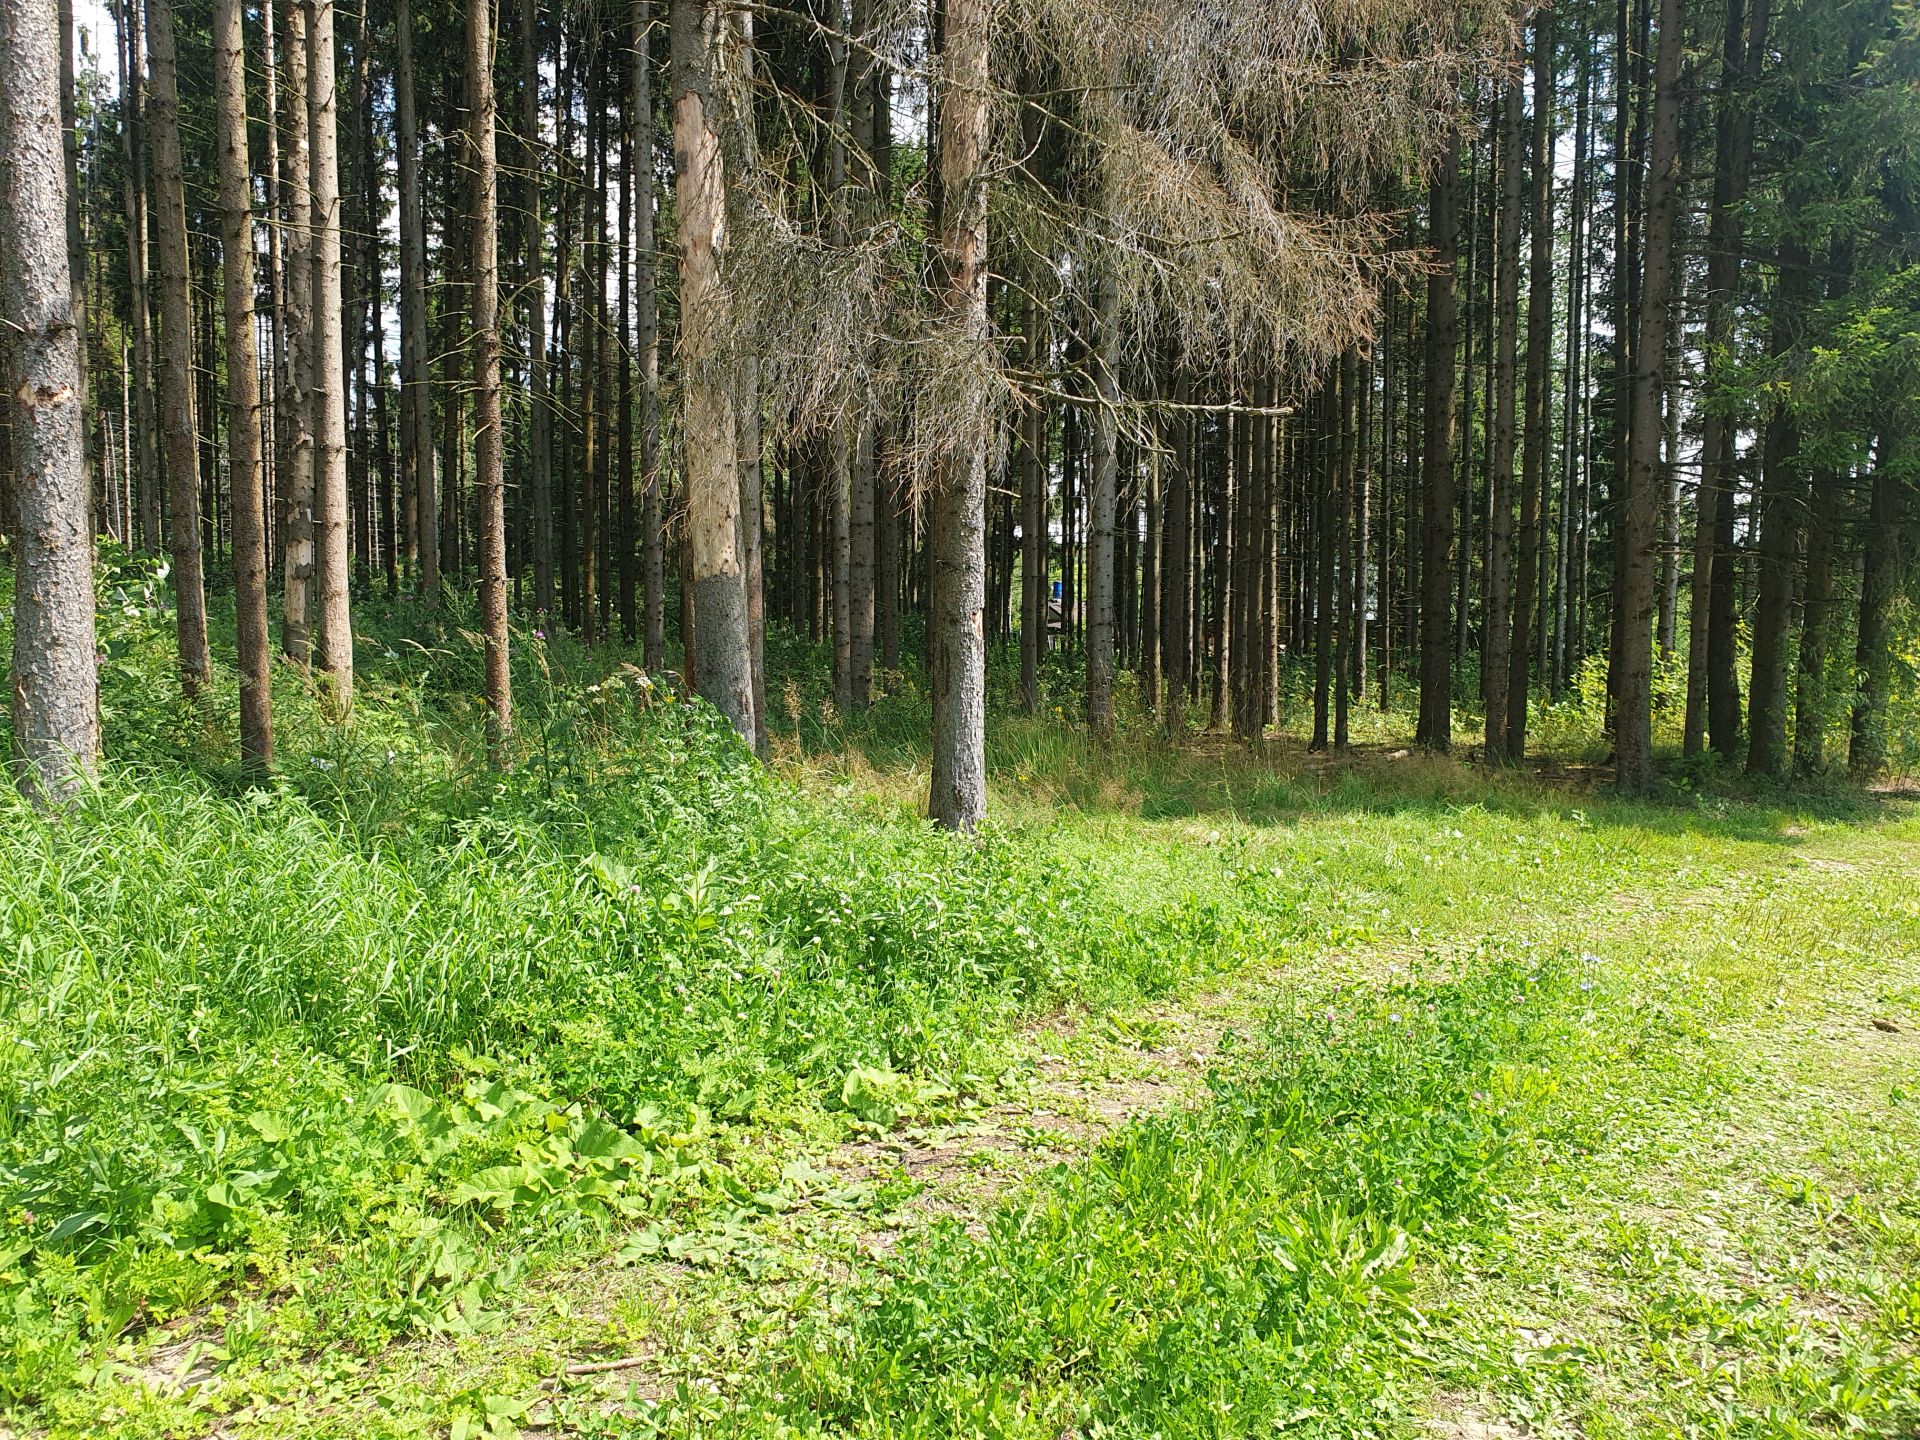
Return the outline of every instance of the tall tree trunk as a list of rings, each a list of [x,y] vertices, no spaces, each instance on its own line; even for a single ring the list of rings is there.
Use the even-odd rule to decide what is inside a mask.
[[[1825,724],[1828,695],[1826,677],[1829,642],[1829,620],[1833,591],[1834,533],[1841,521],[1838,493],[1841,478],[1830,470],[1813,475],[1805,552],[1805,569],[1794,722],[1793,771],[1799,776],[1818,776],[1826,770]]]
[[[202,559],[198,456],[194,415],[192,310],[189,279],[174,21],[170,0],[148,0],[147,15],[152,91],[149,116],[155,175],[157,278],[160,291],[161,420],[169,487],[170,533],[180,673],[184,695],[197,700],[210,677]]]
[[[228,441],[232,512],[242,765],[253,774],[265,774],[272,762],[270,663],[262,482],[259,372],[256,346],[254,252],[245,99],[245,58],[241,0],[215,0],[212,17],[229,416]]]
[[[1767,422],[1763,448],[1759,525],[1759,581],[1753,623],[1748,723],[1747,771],[1758,776],[1782,777],[1787,769],[1788,657],[1796,565],[1803,525],[1806,487],[1800,464],[1798,419],[1786,403],[1776,402]],[[1795,242],[1781,244],[1781,276],[1773,298],[1770,350],[1778,358],[1794,345],[1809,286],[1808,258]]]
[[[1166,485],[1162,508],[1165,598],[1162,605],[1164,691],[1161,723],[1170,732],[1184,729],[1187,685],[1190,677],[1191,587],[1191,478],[1193,417],[1183,409],[1177,408],[1172,419],[1173,442],[1165,473]],[[1189,401],[1189,383],[1184,368],[1174,375],[1174,399],[1179,408]]]
[[[643,664],[650,673],[664,670],[664,535],[659,458],[659,331],[655,247],[654,131],[650,57],[651,0],[633,0],[635,40],[631,75],[632,103],[637,134],[636,251],[637,344],[639,364],[639,462],[642,503]]]
[[[1097,404],[1093,417],[1088,580],[1088,640],[1086,670],[1086,700],[1088,725],[1096,742],[1111,742],[1114,728],[1115,606],[1114,566],[1119,388],[1116,369],[1119,362],[1118,293],[1111,271],[1098,274],[1093,308],[1095,333],[1091,347]]]
[[[764,648],[765,628],[764,560],[764,484],[760,361],[751,349],[742,356],[732,376],[739,489],[739,547],[745,597],[750,692],[753,710],[753,745],[762,761],[770,756],[770,740],[766,720]],[[732,39],[724,51],[736,93],[752,95],[755,82],[755,11],[739,5],[728,10]],[[751,165],[755,160],[757,136],[750,119],[736,121],[727,143]],[[725,202],[737,211],[743,201],[742,186],[726,190]]]
[[[1661,369],[1666,358],[1671,299],[1670,272],[1674,262],[1674,235],[1680,204],[1680,69],[1683,21],[1681,0],[1661,0],[1644,237],[1644,268],[1639,290],[1638,332],[1633,345],[1633,402],[1629,486],[1626,494],[1624,588],[1620,610],[1624,627],[1620,636],[1615,744],[1617,785],[1629,793],[1645,792],[1654,781],[1651,726],[1652,628],[1657,607],[1656,531],[1661,490],[1662,396]]]
[[[697,621],[690,667],[695,690],[716,706],[752,748],[757,749],[744,571],[738,545],[740,492],[732,388],[721,357],[729,307],[720,272],[726,231],[724,162],[719,137],[718,56],[727,36],[725,9],[717,0],[670,0],[681,311],[680,356],[684,413],[683,426],[693,600]]]
[[[1753,125],[1750,90],[1764,53],[1771,0],[1727,0],[1716,128],[1716,159],[1708,222],[1705,309],[1705,388],[1711,395],[1728,365],[1741,267],[1742,209],[1751,161]],[[1731,554],[1721,548],[1722,516],[1732,519],[1734,419],[1710,404],[1704,416],[1690,598],[1688,673],[1683,745],[1686,755],[1699,753],[1712,729],[1716,749],[1731,754],[1738,722],[1738,700],[1731,666],[1713,666],[1713,628],[1723,618],[1714,599],[1721,569],[1731,570]],[[1723,724],[1709,726],[1716,699]],[[1723,647],[1731,652],[1731,634]]]
[[[93,581],[79,353],[83,337],[72,309],[72,278],[63,219],[68,189],[62,155],[60,18],[53,0],[0,0],[0,274],[7,339],[0,349],[6,360],[11,473],[18,505],[11,696],[12,760],[16,784],[35,801],[58,804],[74,793],[94,768],[99,748]]]
[[[396,53],[395,96],[398,161],[398,218],[400,234],[400,290],[401,450],[405,489],[415,497],[415,521],[420,590],[429,608],[437,604],[440,590],[439,519],[432,423],[426,307],[427,275],[424,202],[421,186],[418,126],[414,86],[411,0],[395,0]]]
[[[306,23],[305,0],[285,0],[286,80],[282,92],[286,136],[282,190],[285,280],[284,349],[277,397],[280,407],[277,427],[284,449],[277,500],[282,509],[280,528],[283,558],[282,654],[304,670],[309,664],[312,641],[314,454],[311,407],[313,283]]]
[[[1508,754],[1509,670],[1512,640],[1513,471],[1516,448],[1515,422],[1519,315],[1519,247],[1522,204],[1522,88],[1517,74],[1510,79],[1501,106],[1500,145],[1500,180],[1494,286],[1495,362],[1491,472],[1489,484],[1489,564],[1483,669],[1485,709],[1485,755],[1489,764],[1500,764]]]
[[[983,633],[986,475],[984,455],[975,447],[945,451],[936,462],[930,502],[932,532],[929,641],[933,718],[929,815],[937,825],[971,833],[985,812],[985,646]],[[937,173],[940,201],[932,277],[938,302],[959,344],[984,350],[988,343],[986,162],[988,142],[990,11],[987,0],[944,0],[940,29],[941,88],[937,124]]]
[[[313,247],[313,335],[311,392],[313,404],[316,604],[315,655],[323,676],[323,710],[332,718],[343,721],[351,710],[353,686],[353,641],[349,608],[349,548],[346,461],[346,419],[343,390],[341,201],[338,164],[333,0],[306,0]]]
[[[489,711],[488,744],[490,762],[498,769],[507,765],[506,747],[512,728],[507,611],[503,437],[498,286],[498,218],[491,10],[489,0],[469,0],[467,23],[468,138],[473,194],[471,217],[471,291],[480,616],[485,645],[484,690]]]
[[[1428,275],[1423,439],[1422,444],[1424,516],[1422,531],[1421,657],[1418,743],[1439,754],[1451,748],[1451,698],[1449,600],[1449,564],[1453,543],[1453,479],[1455,360],[1458,339],[1454,268],[1458,249],[1456,195],[1460,141],[1457,131],[1451,131],[1434,162],[1430,190],[1429,241],[1434,267]]]
[[[1899,485],[1893,465],[1898,447],[1895,434],[1886,422],[1882,422],[1871,485],[1869,522],[1864,554],[1855,659],[1858,687],[1851,711],[1849,772],[1856,780],[1875,777],[1885,766],[1888,746],[1887,725],[1891,672],[1891,607],[1903,581],[1902,535],[1899,514]]]
[[[1334,749],[1343,752],[1349,748],[1351,650],[1355,584],[1350,536],[1358,435],[1357,390],[1359,371],[1357,352],[1350,346],[1340,360],[1336,418],[1338,447],[1331,507],[1333,560],[1336,567],[1333,647],[1334,683]]]
[[[1535,590],[1544,548],[1544,492],[1551,440],[1549,418],[1553,308],[1552,261],[1553,240],[1552,213],[1555,96],[1553,11],[1543,6],[1534,15],[1533,114],[1531,133],[1531,199],[1526,382],[1523,408],[1524,450],[1520,504],[1520,553],[1514,580],[1513,627],[1508,656],[1506,718],[1506,758],[1516,761],[1525,756],[1531,663],[1538,638],[1546,629],[1544,613],[1539,630],[1533,629],[1536,598],[1544,599],[1544,585]]]
[[[133,436],[128,458],[133,459],[140,520],[139,535],[142,548],[156,552],[162,545],[161,500],[162,479],[156,451],[150,306],[148,292],[148,196],[144,116],[146,84],[141,15],[135,0],[121,0],[113,11],[119,36],[120,78],[122,104],[121,151],[127,254]]]
[[[633,288],[632,227],[636,185],[634,131],[635,113],[630,82],[620,93],[620,175],[618,201],[617,292],[618,376],[617,401],[618,455],[614,470],[617,495],[616,552],[617,609],[622,639],[630,645],[639,638],[639,586],[633,434],[634,403]],[[644,32],[628,64],[644,63]]]
[[[546,338],[547,293],[542,209],[541,122],[538,12],[534,0],[520,0],[521,150],[527,161],[523,181],[523,242],[526,270],[523,296],[527,357],[529,449],[530,546],[534,575],[534,608],[544,619],[555,609],[553,507],[553,422]],[[651,219],[652,169],[646,165],[643,274],[651,276]],[[640,21],[637,60],[645,80],[645,0],[637,0]],[[647,143],[644,153],[651,159],[651,106],[639,107]],[[651,286],[643,287],[643,307],[651,297]]]

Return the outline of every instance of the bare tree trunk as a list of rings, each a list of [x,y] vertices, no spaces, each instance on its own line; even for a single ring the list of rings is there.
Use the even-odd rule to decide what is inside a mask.
[[[508,765],[506,749],[512,730],[504,503],[504,468],[498,287],[498,217],[491,7],[488,0],[470,0],[467,21],[468,138],[473,190],[471,230],[471,292],[475,427],[475,476],[478,507],[478,569],[481,625],[485,641],[484,690],[489,711],[488,746],[490,763],[498,770]]]
[[[341,196],[339,192],[333,0],[304,0],[307,9],[308,99],[313,243],[313,337],[311,386],[314,437],[316,657],[324,676],[323,709],[334,720],[344,720],[352,708],[353,646],[349,608],[349,550],[346,463],[346,420],[343,391]]]
[[[929,639],[933,718],[929,815],[941,827],[971,833],[985,812],[985,642],[983,633],[986,475],[984,455],[970,447],[962,453],[945,452],[936,462],[930,504],[932,530]],[[941,88],[937,132],[940,211],[932,276],[938,300],[961,345],[984,348],[988,344],[986,164],[987,160],[990,10],[986,0],[946,0],[941,31]]]
[[[1538,631],[1533,628],[1536,599],[1545,600],[1545,585],[1535,586],[1543,572],[1545,491],[1551,440],[1549,419],[1553,308],[1552,219],[1554,132],[1553,11],[1542,6],[1534,15],[1533,114],[1531,134],[1531,193],[1527,361],[1523,414],[1524,450],[1520,504],[1520,551],[1514,586],[1512,637],[1508,652],[1505,759],[1516,762],[1525,756],[1531,663],[1536,646],[1548,629],[1543,606]]]
[[[160,298],[161,419],[169,488],[170,532],[180,671],[183,691],[189,700],[198,699],[210,676],[201,546],[199,469],[194,418],[192,328],[173,11],[168,0],[148,0],[147,17],[152,83],[150,130],[155,169],[157,270]]]
[[[1794,711],[1793,771],[1799,776],[1818,776],[1826,770],[1825,723],[1828,694],[1826,674],[1829,644],[1829,622],[1833,593],[1834,534],[1841,521],[1838,502],[1839,476],[1829,470],[1812,476],[1810,518],[1807,528],[1801,629]]]
[[[680,359],[684,410],[683,425],[693,600],[697,621],[690,664],[694,688],[718,708],[752,748],[757,750],[744,571],[738,545],[740,493],[732,390],[720,351],[729,307],[720,269],[726,230],[724,165],[719,136],[718,55],[728,36],[724,7],[716,0],[670,0],[681,309]]]
[[[1764,441],[1759,516],[1759,579],[1754,611],[1748,717],[1748,773],[1778,778],[1787,772],[1788,660],[1796,562],[1800,545],[1806,486],[1799,468],[1799,428],[1797,418],[1784,402],[1776,402],[1767,422]],[[1781,276],[1773,297],[1771,352],[1784,356],[1794,343],[1809,289],[1808,256],[1795,243],[1781,245]]]
[[[286,81],[283,91],[287,137],[284,149],[285,305],[279,430],[285,452],[278,501],[285,509],[280,523],[283,551],[283,599],[282,654],[304,669],[309,665],[312,637],[314,457],[311,405],[313,306],[309,120],[307,87],[306,7],[303,0],[286,0]]]
[[[418,124],[414,86],[411,0],[395,0],[395,100],[398,160],[398,217],[400,236],[400,292],[401,448],[404,486],[414,498],[414,516],[420,593],[429,607],[437,605],[440,590],[439,521],[432,423],[426,312],[427,273],[424,206],[421,188]]]
[[[1632,347],[1633,399],[1624,536],[1623,594],[1619,606],[1623,627],[1617,641],[1618,673],[1615,735],[1616,783],[1624,792],[1641,794],[1654,780],[1651,728],[1652,630],[1657,604],[1656,532],[1661,482],[1661,372],[1667,353],[1671,269],[1674,263],[1674,235],[1680,202],[1680,78],[1682,0],[1661,0],[1643,254],[1644,270],[1639,289],[1638,332]]]
[[[533,0],[520,0],[521,145],[527,166],[524,183],[523,214],[526,273],[524,295],[529,403],[531,547],[534,576],[534,607],[545,618],[555,608],[552,498],[553,460],[552,416],[546,342],[547,285],[543,263],[542,174],[538,158],[542,141],[538,44],[538,13]],[[651,276],[651,164],[645,166],[647,204],[644,211],[643,273]],[[639,66],[644,84],[645,0],[639,0],[641,16]],[[649,106],[639,109],[650,160],[651,117]],[[650,286],[643,291],[643,306],[651,300]]]
[[[1165,598],[1161,608],[1163,631],[1163,685],[1162,724],[1170,732],[1184,728],[1187,684],[1190,676],[1191,507],[1192,416],[1178,409],[1172,421],[1173,443],[1166,468],[1162,512]],[[1175,375],[1174,396],[1177,405],[1185,405],[1190,398],[1188,379],[1183,370]]]
[[[229,415],[228,428],[240,698],[240,745],[243,768],[259,776],[272,765],[270,666],[262,481],[259,375],[255,330],[254,252],[245,101],[245,58],[241,0],[215,0],[212,16]]]
[[[154,440],[155,430],[150,309],[148,293],[148,197],[144,116],[146,88],[141,16],[134,0],[122,0],[114,9],[119,44],[122,108],[121,149],[129,286],[133,442],[129,447],[134,464],[140,521],[139,534],[142,547],[153,552],[162,548],[161,477]]]
[[[1898,444],[1891,427],[1883,421],[1875,458],[1862,576],[1855,658],[1858,687],[1851,713],[1849,772],[1856,779],[1868,779],[1885,767],[1887,751],[1887,713],[1890,696],[1891,664],[1890,638],[1892,605],[1903,581],[1902,535],[1899,514],[1899,483],[1893,465]]]
[[[52,0],[0,0],[0,284],[11,429],[10,465],[18,505],[11,696],[12,762],[17,786],[36,802],[58,804],[72,795],[94,769],[99,746],[89,489],[82,436],[85,420],[78,353],[83,340],[72,310],[72,284],[64,223],[67,189],[62,153],[60,19]]]
[[[636,200],[637,299],[638,313],[640,476],[642,499],[643,664],[650,673],[664,669],[664,519],[662,510],[659,459],[659,330],[657,294],[653,146],[654,131],[649,44],[652,0],[634,0],[635,43],[631,81],[638,164]]]
[[[1454,267],[1458,248],[1456,194],[1460,144],[1457,131],[1451,132],[1434,163],[1430,193],[1429,240],[1435,267],[1428,275],[1423,457],[1424,523],[1422,529],[1421,659],[1418,743],[1443,754],[1451,747],[1449,564],[1453,546],[1455,359],[1458,338]]]
[[[1091,346],[1097,404],[1093,415],[1088,564],[1088,633],[1086,675],[1087,718],[1093,737],[1101,743],[1111,742],[1114,730],[1115,602],[1114,571],[1119,386],[1116,370],[1119,352],[1117,286],[1111,273],[1100,273],[1096,282],[1093,310],[1095,332]]]
[[[1708,223],[1705,310],[1705,389],[1714,390],[1728,361],[1741,267],[1742,206],[1751,162],[1753,123],[1749,88],[1757,75],[1769,21],[1769,0],[1727,0],[1716,136],[1716,160]],[[1703,426],[1692,574],[1684,753],[1698,754],[1708,740],[1715,692],[1732,688],[1731,666],[1719,677],[1713,664],[1716,571],[1732,562],[1719,540],[1723,513],[1730,520],[1733,504],[1733,419],[1708,405]],[[1730,753],[1738,715],[1738,695],[1720,694],[1722,722],[1716,747]]]
[[[1517,73],[1510,79],[1501,105],[1500,150],[1500,181],[1494,289],[1495,362],[1491,476],[1489,483],[1489,565],[1483,658],[1485,713],[1485,758],[1489,764],[1501,764],[1508,754],[1509,670],[1512,640],[1513,474],[1516,445],[1515,424],[1519,306],[1519,241],[1522,204],[1522,89]]]
[[[1047,442],[1047,418],[1043,402],[1037,400],[1022,418],[1022,441],[1020,457],[1022,572],[1020,707],[1023,714],[1033,715],[1038,709],[1039,665],[1047,645],[1047,580],[1048,576],[1047,485],[1044,449]],[[1043,362],[1041,336],[1041,305],[1030,287],[1025,300],[1022,326],[1024,363],[1029,370],[1038,372]]]

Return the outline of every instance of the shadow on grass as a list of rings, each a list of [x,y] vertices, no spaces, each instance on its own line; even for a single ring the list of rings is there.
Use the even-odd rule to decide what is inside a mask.
[[[1528,821],[1555,817],[1602,827],[1671,835],[1694,832],[1728,840],[1794,845],[1806,837],[1808,825],[1871,824],[1916,813],[1916,796],[1897,787],[1868,790],[1835,779],[1785,784],[1752,780],[1708,758],[1665,757],[1660,791],[1632,801],[1611,793],[1612,770],[1587,747],[1545,751],[1510,769],[1489,770],[1465,744],[1454,756],[1434,757],[1412,747],[1408,716],[1368,716],[1367,739],[1338,754],[1312,753],[1300,735],[1286,729],[1255,745],[1207,729],[1167,735],[1147,717],[1135,718],[1104,748],[1082,727],[1057,714],[990,713],[987,740],[991,805],[1019,821],[1064,808],[1087,814],[1153,821],[1217,817],[1265,828],[1346,814],[1442,816],[1472,807]],[[829,703],[790,704],[774,723],[778,756],[791,768],[879,794],[908,807],[921,805],[928,767],[925,707],[910,680],[861,715],[841,716]]]

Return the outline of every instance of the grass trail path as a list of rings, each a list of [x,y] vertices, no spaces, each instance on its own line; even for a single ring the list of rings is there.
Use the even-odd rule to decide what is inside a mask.
[[[1456,1437],[1901,1433],[1870,1412],[1912,1383],[1920,1242],[1920,838],[1903,822],[1873,830],[1833,830],[1764,847],[1683,841],[1691,865],[1644,867],[1624,885],[1543,894],[1503,927],[1502,948],[1569,947],[1594,956],[1609,999],[1591,1051],[1563,1056],[1524,1161],[1481,1239],[1422,1272],[1431,1330],[1401,1380],[1427,1397],[1387,1429]],[[513,1434],[644,1433],[657,1406],[712,1407],[765,1373],[797,1323],[830,1300],[885,1277],[908,1236],[941,1219],[974,1232],[1008,1196],[1053,1167],[1078,1165],[1130,1120],[1205,1100],[1209,1068],[1253,1030],[1282,988],[1367,985],[1411,962],[1472,963],[1486,936],[1431,933],[1358,945],[1303,945],[1126,1014],[1049,1016],[1022,1036],[1022,1088],[992,1107],[795,1154],[781,1192],[751,1199],[666,1255],[627,1242],[536,1278],[491,1334],[410,1343],[277,1403],[263,1397],[219,1427],[219,1435]]]

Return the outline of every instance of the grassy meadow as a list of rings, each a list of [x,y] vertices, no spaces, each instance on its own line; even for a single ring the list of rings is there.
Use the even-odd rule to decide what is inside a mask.
[[[130,561],[107,576],[102,697],[110,764],[77,813],[57,821],[0,800],[0,1432],[56,1436],[1397,1436],[1908,1436],[1920,1427],[1920,810],[1898,790],[1751,790],[1709,766],[1680,770],[1660,801],[1626,805],[1599,787],[1593,710],[1576,696],[1536,722],[1547,758],[1515,775],[1407,753],[1402,712],[1365,710],[1354,757],[1310,757],[1290,734],[1253,751],[1135,717],[1105,752],[1071,724],[1073,676],[1055,673],[1040,717],[1011,715],[1011,669],[995,661],[990,828],[966,843],[922,823],[924,702],[912,672],[866,717],[834,714],[816,653],[778,636],[769,662],[775,760],[764,769],[669,677],[528,632],[515,657],[521,755],[506,776],[482,764],[477,650],[464,615],[361,604],[361,693],[349,727],[324,726],[296,674],[279,677],[277,780],[246,788],[231,749],[232,684],[202,713],[174,699],[160,583]]]

